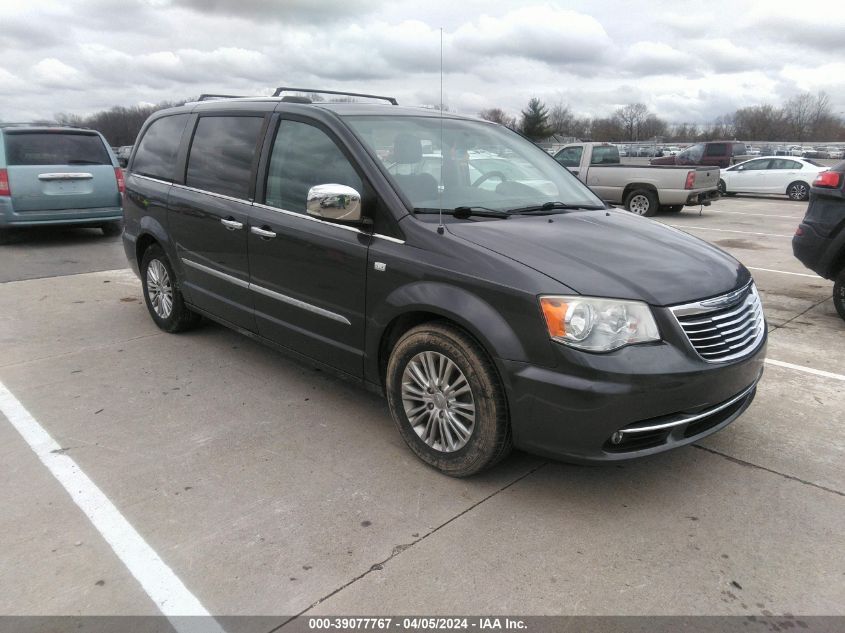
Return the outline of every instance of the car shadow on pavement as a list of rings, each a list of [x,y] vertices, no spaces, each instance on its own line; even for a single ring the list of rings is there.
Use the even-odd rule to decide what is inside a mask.
[[[106,238],[99,228],[73,227],[46,226],[44,227],[21,228],[9,229],[4,238],[3,246],[51,247],[56,246],[64,247],[97,243],[107,240],[117,240],[117,237]]]

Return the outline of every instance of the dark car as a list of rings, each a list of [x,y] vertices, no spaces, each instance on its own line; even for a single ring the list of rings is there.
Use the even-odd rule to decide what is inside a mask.
[[[845,319],[845,160],[838,163],[825,172],[821,172],[812,184],[808,209],[793,238],[793,253],[806,266],[824,278],[834,280],[833,298],[835,307],[841,318]]]
[[[120,146],[116,153],[117,158],[121,167],[126,167],[132,152],[133,146],[129,145],[130,146]]]
[[[692,165],[715,166],[725,168],[737,161],[739,157],[745,156],[748,151],[744,143],[733,141],[712,141],[714,142],[699,143],[691,146],[673,156],[652,159],[649,164],[656,165]]]
[[[729,255],[703,241],[650,220],[609,207],[539,147],[503,126],[439,111],[366,103],[309,103],[300,96],[199,101],[153,114],[141,130],[127,173],[125,251],[138,275],[152,320],[167,332],[195,327],[203,316],[387,395],[390,412],[406,444],[425,462],[452,476],[470,475],[496,463],[514,446],[534,453],[580,461],[615,461],[652,454],[695,441],[728,425],[750,405],[763,368],[767,333],[760,300],[748,270]],[[499,160],[470,167],[470,156],[483,152],[511,162],[533,178],[511,180]],[[438,169],[428,169],[435,154],[441,156]]]

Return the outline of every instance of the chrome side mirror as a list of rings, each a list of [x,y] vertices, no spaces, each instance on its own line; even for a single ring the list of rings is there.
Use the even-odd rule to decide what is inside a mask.
[[[308,193],[306,207],[309,215],[332,220],[352,223],[361,221],[361,196],[354,188],[339,184],[325,184],[312,187]]]

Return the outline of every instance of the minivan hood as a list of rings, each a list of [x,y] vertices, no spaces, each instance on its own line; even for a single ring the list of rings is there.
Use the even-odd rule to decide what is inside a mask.
[[[658,306],[680,304],[725,293],[749,282],[751,275],[744,266],[728,254],[702,240],[662,224],[625,212],[602,210],[462,223],[449,223],[448,231],[456,236],[526,265],[584,295],[639,300]]]

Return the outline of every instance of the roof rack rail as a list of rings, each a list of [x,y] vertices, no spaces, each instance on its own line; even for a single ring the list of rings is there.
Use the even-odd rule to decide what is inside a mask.
[[[63,127],[76,127],[69,125],[61,125],[55,121],[48,121],[43,121],[15,122],[0,122],[0,128],[15,127],[56,127],[58,126]]]
[[[224,94],[202,93],[196,101],[202,101],[218,99],[225,99],[242,98],[246,97],[243,95],[228,95]]]
[[[302,88],[288,87],[278,87],[275,91],[272,96],[276,97],[280,96],[282,92],[296,92],[303,93],[326,94],[356,97],[370,98],[387,101],[393,105],[398,105],[396,98],[387,96],[374,95],[370,94],[327,90],[318,90]]]

